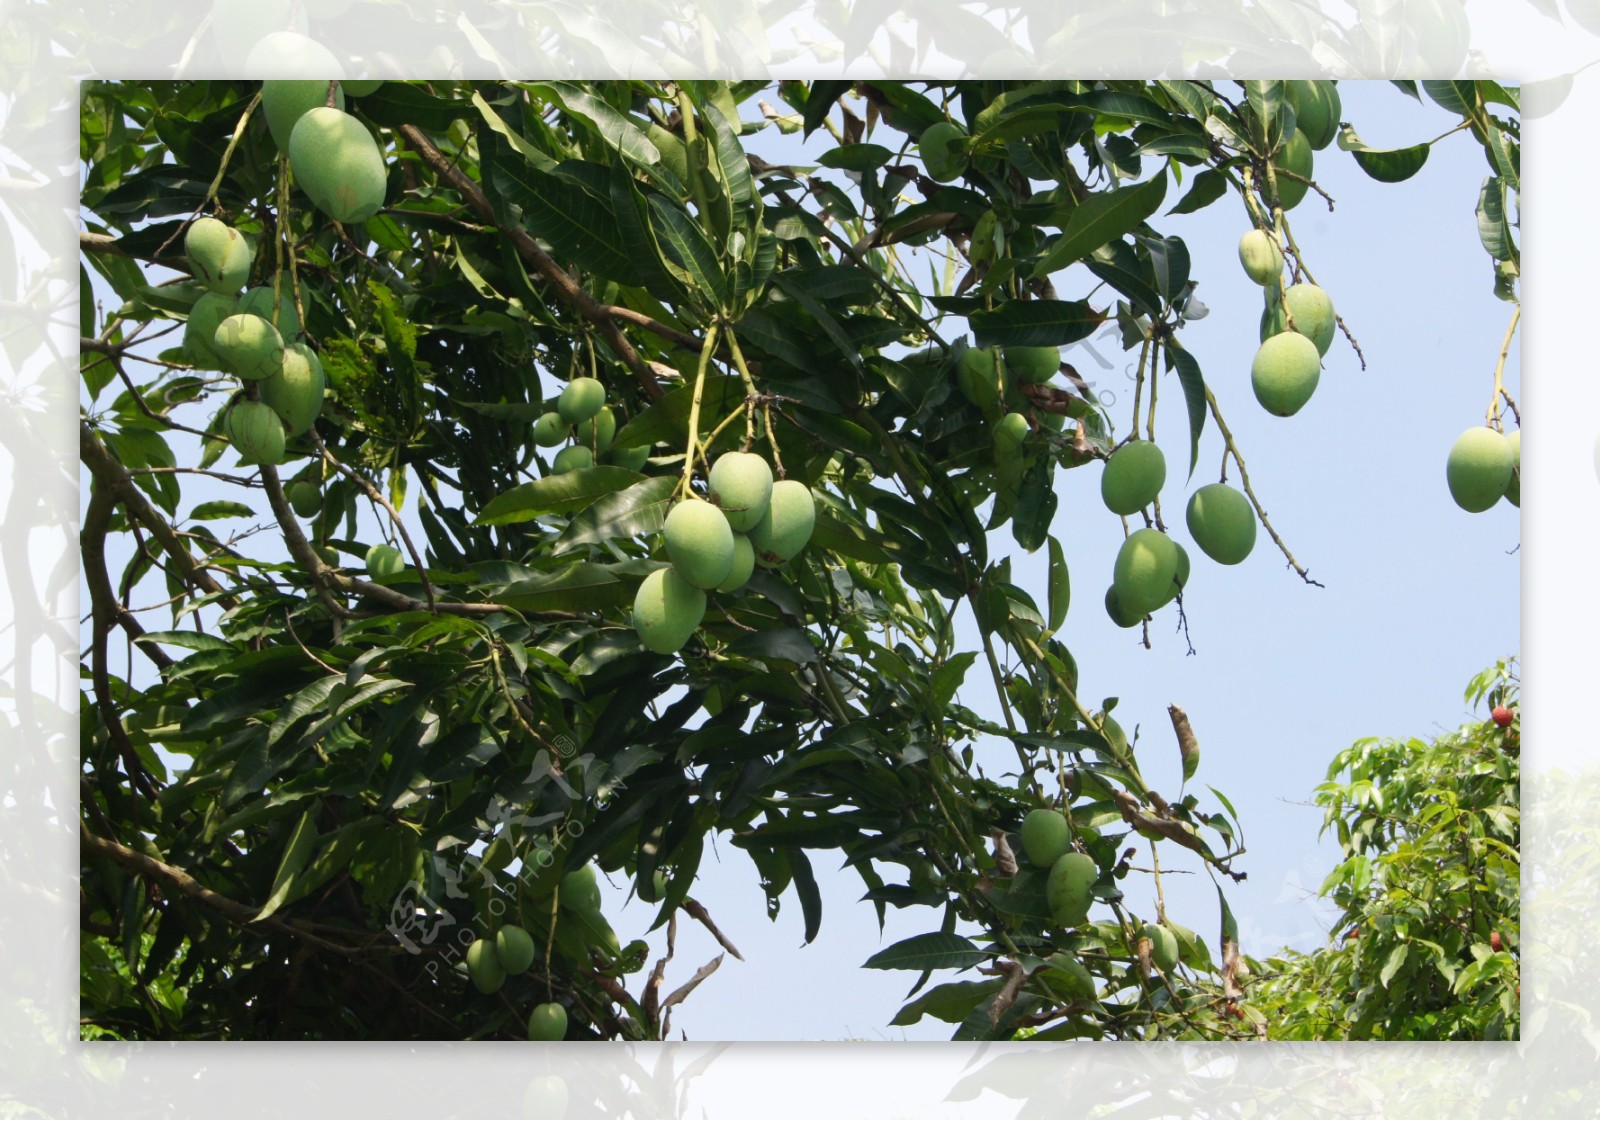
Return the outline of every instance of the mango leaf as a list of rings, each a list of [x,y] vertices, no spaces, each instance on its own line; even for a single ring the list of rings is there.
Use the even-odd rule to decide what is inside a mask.
[[[600,465],[551,476],[518,486],[488,501],[473,524],[481,526],[513,524],[532,520],[542,515],[567,513],[587,507],[602,498],[637,483],[642,477],[638,472],[614,465]]]
[[[926,1015],[947,1023],[961,1023],[988,998],[997,993],[1005,982],[1001,977],[992,980],[952,982],[937,986],[901,1008],[891,1022],[891,1026],[907,1026],[917,1023]]]
[[[1431,148],[1428,142],[1400,149],[1388,150],[1373,149],[1365,144],[1348,124],[1341,127],[1337,141],[1339,148],[1351,152],[1362,170],[1375,180],[1389,183],[1400,182],[1410,178],[1419,172],[1426,162]]]
[[[863,964],[863,968],[928,970],[951,968],[960,969],[967,968],[989,959],[992,955],[980,949],[967,938],[949,932],[933,932],[902,940],[872,956]]]
[[[296,825],[280,861],[268,898],[252,921],[261,921],[274,913],[287,902],[297,877],[304,868],[314,851],[317,835],[314,819],[320,808],[320,803],[305,811]]]
[[[623,490],[607,494],[573,518],[551,550],[557,556],[582,545],[652,534],[661,528],[678,482],[677,476],[659,476],[646,479]]]
[[[228,500],[215,500],[199,504],[190,512],[190,520],[201,521],[240,517],[255,517],[259,512],[256,508],[244,503]]]
[[[580,561],[555,574],[518,581],[507,588],[496,599],[517,610],[532,613],[548,611],[581,612],[622,606],[632,601],[633,593],[605,566]]]
[[[1105,321],[1105,313],[1096,311],[1085,301],[1037,300],[1025,301],[1013,300],[991,310],[974,312],[968,317],[980,347],[1000,345],[1037,346],[1062,346],[1087,338]]]
[[[1163,172],[1144,184],[1094,194],[1073,209],[1064,226],[1060,237],[1033,269],[1033,276],[1043,278],[1083,258],[1107,242],[1125,235],[1156,212],[1165,196],[1167,181]]]
[[[1198,361],[1174,339],[1169,338],[1164,347],[1169,369],[1176,369],[1186,402],[1190,430],[1191,454],[1189,473],[1190,478],[1197,463],[1199,443],[1204,427],[1208,409],[1204,379]]]

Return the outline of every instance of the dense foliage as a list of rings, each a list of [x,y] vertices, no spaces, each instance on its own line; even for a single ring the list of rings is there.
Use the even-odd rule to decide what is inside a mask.
[[[1244,999],[1227,887],[1240,830],[1224,795],[1151,790],[1112,707],[1078,696],[1078,657],[1060,638],[1069,611],[1100,610],[1102,576],[1071,571],[1070,543],[1052,534],[1056,477],[1154,435],[1159,381],[1166,465],[1190,474],[1207,423],[1222,431],[1250,512],[1265,524],[1222,407],[1182,338],[1199,264],[1155,220],[1228,202],[1276,245],[1288,274],[1264,281],[1263,338],[1313,328],[1282,294],[1310,277],[1286,211],[1316,205],[1314,159],[1353,158],[1381,182],[1414,175],[1434,142],[1373,153],[1339,119],[1332,83],[1088,82],[369,82],[318,94],[321,120],[341,105],[382,156],[381,185],[354,152],[351,190],[322,164],[291,171],[254,82],[86,82],[82,95],[84,576],[91,595],[82,712],[84,1035],[127,1038],[524,1038],[535,1005],[561,1004],[568,1038],[664,1038],[674,1009],[721,959],[682,979],[616,938],[593,896],[592,865],[659,906],[658,925],[715,921],[691,893],[713,838],[749,851],[772,913],[797,903],[809,941],[823,922],[813,853],[847,861],[874,908],[925,908],[929,932],[886,949],[866,965],[907,970],[922,991],[894,1022],[936,1016],[963,1038],[1255,1037],[1267,1020]],[[639,589],[667,566],[659,531],[674,500],[703,495],[706,469],[732,451],[754,452],[811,493],[816,519],[803,552],[709,598],[677,655],[642,646]],[[205,351],[201,299],[225,291],[184,250],[193,215],[218,217],[252,245],[247,281],[327,380],[315,422],[266,453],[272,380]],[[1488,167],[1478,219],[1499,294],[1516,300],[1517,95],[1491,82],[1428,82],[1424,91],[1484,146]],[[1123,518],[1135,548],[1108,607],[1129,626],[1171,606],[1183,580],[1158,500]],[[1216,880],[1223,919],[1133,915],[1123,899],[1134,852],[1159,848],[1165,861]],[[1112,321],[1138,364],[1131,416],[1113,418],[1059,352]],[[1024,851],[1023,818],[1045,807],[1066,812],[1065,845],[1092,864],[1092,883],[1062,886]],[[532,934],[533,965],[499,982],[466,964],[468,943],[516,925]],[[536,428],[585,377],[601,383],[616,432]],[[763,142],[823,130],[835,140],[817,166],[790,166]],[[999,534],[1049,557],[1049,588],[1020,587]],[[1273,401],[1305,391],[1305,371],[1266,370]],[[1186,780],[1201,765],[1197,738],[1174,709]],[[96,308],[87,269],[123,302]],[[923,987],[939,972],[975,968],[977,977]],[[1080,885],[1088,917],[1062,922]],[[992,689],[991,720],[970,702]]]
[[[1360,740],[1336,756],[1316,797],[1345,857],[1320,888],[1338,909],[1331,946],[1315,953],[1289,955],[1271,960],[1250,998],[1266,1015],[1274,1039],[1496,1040],[1520,1037],[1520,685],[1514,665],[1502,662],[1472,680],[1466,693],[1468,704],[1486,703],[1490,715],[1433,740]]]

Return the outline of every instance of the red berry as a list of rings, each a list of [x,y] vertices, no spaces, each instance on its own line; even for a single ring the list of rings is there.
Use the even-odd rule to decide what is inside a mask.
[[[1492,711],[1491,715],[1493,720],[1496,725],[1503,728],[1509,726],[1513,720],[1513,714],[1511,710],[1503,706],[1496,706]]]
[[[1502,948],[1502,939],[1499,931],[1492,931],[1489,938],[1490,947],[1495,952],[1500,952]]]

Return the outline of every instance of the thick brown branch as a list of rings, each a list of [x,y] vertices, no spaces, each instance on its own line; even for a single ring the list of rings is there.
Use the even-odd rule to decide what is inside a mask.
[[[661,334],[698,349],[698,342],[638,314],[619,315],[618,310],[597,300],[586,291],[547,254],[524,229],[500,224],[489,201],[480,188],[432,143],[422,131],[413,125],[403,125],[397,130],[407,143],[434,172],[460,194],[474,212],[497,227],[511,242],[525,262],[549,282],[563,299],[596,325],[613,349],[634,374],[644,392],[654,401],[665,394],[653,368],[635,349],[617,325],[617,318],[626,318]]]
[[[228,611],[237,607],[237,600],[226,592],[194,559],[188,548],[171,525],[155,510],[124,467],[110,453],[87,422],[80,422],[80,459],[111,496],[126,506],[130,516],[147,526],[160,546],[171,558],[184,582],[219,597],[219,601]]]
[[[156,879],[214,909],[230,921],[241,925],[252,924],[259,909],[235,901],[205,887],[184,870],[111,840],[97,836],[80,823],[80,845],[84,849],[109,858],[138,874]],[[316,936],[300,924],[271,915],[259,925],[293,934],[320,948],[349,957],[355,957],[365,952],[364,948],[339,945]]]

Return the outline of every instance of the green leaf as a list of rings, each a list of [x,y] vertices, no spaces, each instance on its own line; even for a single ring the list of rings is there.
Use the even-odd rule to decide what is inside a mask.
[[[1195,175],[1193,183],[1180,201],[1167,214],[1185,214],[1197,211],[1209,205],[1224,196],[1228,190],[1228,180],[1226,176],[1212,169],[1206,169]]]
[[[1085,301],[1037,300],[1010,300],[991,310],[971,313],[969,320],[980,347],[1013,345],[1022,346],[1062,346],[1087,338],[1105,321],[1105,313],[1096,311]]]
[[[632,601],[633,596],[629,588],[618,580],[608,567],[579,561],[555,574],[519,581],[511,585],[497,597],[498,601],[517,610],[529,613],[552,611],[582,612],[622,606]]]
[[[314,712],[330,707],[329,699],[336,688],[346,688],[343,675],[335,674],[320,678],[301,689],[291,700],[280,709],[268,732],[265,746],[269,749],[275,745],[297,721]]]
[[[864,964],[863,968],[929,970],[950,968],[964,969],[987,960],[993,955],[980,949],[967,938],[948,932],[933,932],[902,940],[870,957]]]
[[[937,986],[901,1008],[891,1022],[891,1026],[908,1026],[916,1023],[926,1015],[947,1023],[958,1024],[965,1020],[970,1014],[1003,986],[1003,978],[989,980],[952,982]]]
[[[1186,402],[1191,444],[1191,456],[1188,475],[1191,479],[1197,463],[1199,443],[1204,429],[1208,408],[1205,382],[1197,360],[1174,339],[1169,337],[1164,346],[1169,369],[1176,369]]]
[[[1392,979],[1404,965],[1409,953],[1409,944],[1401,943],[1395,947],[1388,956],[1379,974],[1379,980],[1384,988],[1388,988]]]
[[[853,81],[819,81],[812,82],[807,92],[803,113],[803,136],[807,136],[821,124],[839,98],[853,87]]]
[[[147,632],[134,640],[138,642],[175,646],[198,651],[235,653],[240,649],[237,644],[214,635],[193,631],[170,630],[172,631]]]
[[[845,145],[829,150],[817,159],[823,167],[859,172],[871,171],[887,163],[895,155],[891,150],[881,145],[870,143],[861,143],[850,145]]]
[[[966,673],[977,657],[977,651],[967,651],[955,655],[942,664],[935,672],[930,683],[930,691],[931,699],[936,711],[942,712],[948,705],[962,682]]]
[[[305,867],[314,851],[317,835],[314,819],[320,808],[320,804],[305,811],[299,820],[282,855],[268,898],[252,921],[258,922],[270,916],[286,903],[295,885],[295,879]]]
[[[782,627],[762,630],[741,636],[727,647],[728,654],[764,660],[776,660],[800,664],[808,664],[818,661],[816,649],[804,630],[792,627]]]
[[[1337,140],[1339,148],[1351,152],[1362,170],[1375,180],[1388,183],[1402,182],[1418,173],[1426,162],[1431,148],[1428,142],[1400,149],[1388,150],[1373,149],[1366,145],[1348,124],[1342,126]]]
[[[679,479],[675,476],[660,476],[645,479],[623,490],[605,495],[573,518],[551,550],[555,556],[579,546],[648,535],[661,530]]]
[[[1052,632],[1058,631],[1064,623],[1070,603],[1070,576],[1062,545],[1053,535],[1049,539],[1048,629]]]
[[[1033,270],[1033,277],[1044,278],[1085,257],[1109,241],[1124,236],[1152,215],[1159,207],[1165,196],[1167,185],[1166,174],[1159,174],[1144,184],[1093,194],[1074,208],[1064,226],[1060,237]]]
[[[1476,217],[1480,240],[1485,250],[1497,261],[1515,260],[1517,252],[1505,214],[1505,183],[1499,176],[1491,176],[1485,180],[1481,188],[1476,209]]]
[[[217,520],[228,518],[256,516],[258,512],[256,508],[241,502],[226,500],[214,500],[199,504],[190,513],[189,518],[196,521]]]
[[[516,487],[497,496],[486,503],[473,524],[481,526],[513,524],[533,520],[542,515],[567,513],[587,507],[600,499],[638,483],[644,477],[635,471],[614,465],[601,465],[550,476]]]
[[[822,908],[821,897],[809,859],[801,848],[792,848],[785,851],[792,873],[792,882],[800,899],[804,924],[804,943],[809,944],[814,940],[820,928]]]

